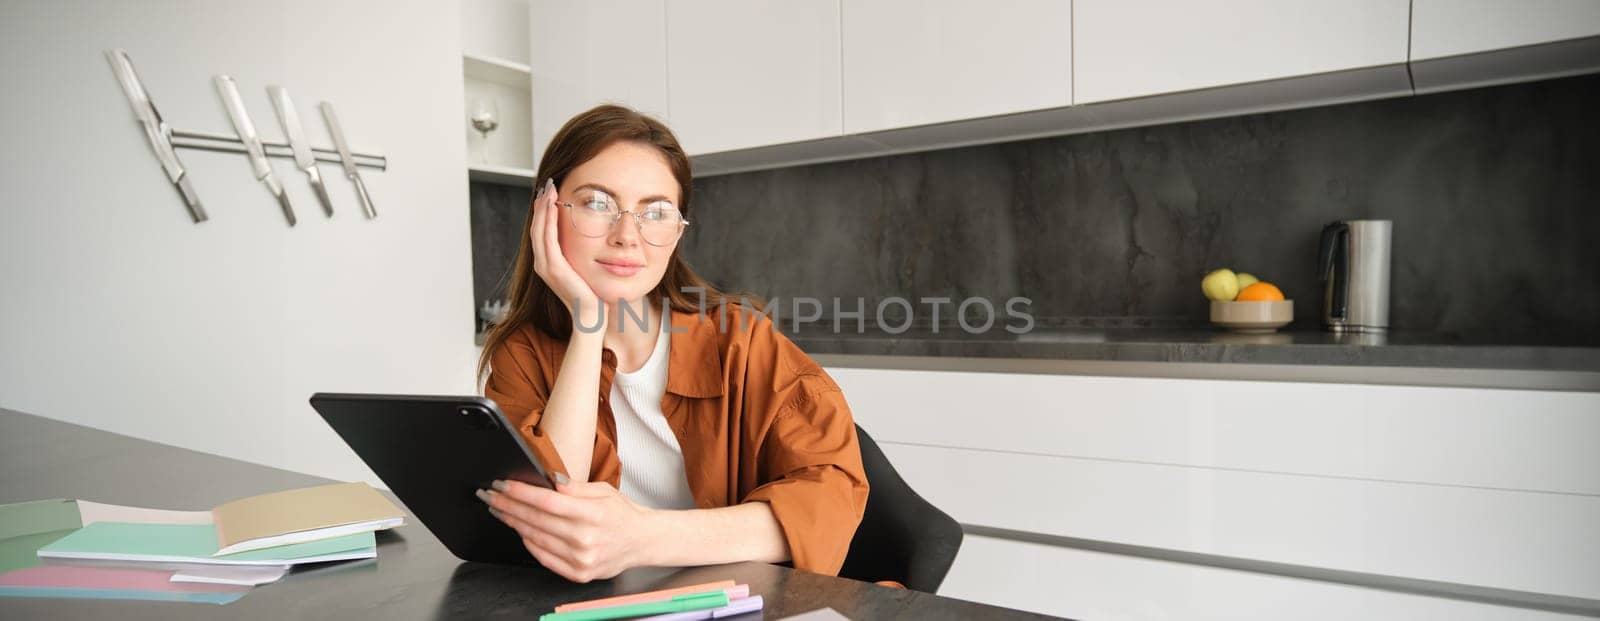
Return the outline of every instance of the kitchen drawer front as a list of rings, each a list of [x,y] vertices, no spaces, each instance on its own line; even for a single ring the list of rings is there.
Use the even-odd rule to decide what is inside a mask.
[[[1301,621],[1341,621],[1354,618],[1407,619],[1449,619],[1460,621],[1555,621],[1581,618],[1572,615],[1332,583],[977,536],[968,536],[940,591],[940,595],[1054,615],[1085,619],[1293,619]]]
[[[1380,480],[1600,495],[1600,393],[1344,384],[831,368],[829,372],[843,388],[856,420],[880,441],[1047,455]]]
[[[905,445],[881,443],[891,462],[917,492],[962,523],[1035,533],[1347,571],[1600,600],[1600,497],[1386,482]]]

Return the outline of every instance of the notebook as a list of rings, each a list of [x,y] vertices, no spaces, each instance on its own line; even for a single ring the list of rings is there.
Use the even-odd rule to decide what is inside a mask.
[[[376,542],[372,531],[219,556],[218,539],[215,526],[208,524],[153,524],[97,522],[88,525],[40,548],[37,554],[41,559],[91,559],[142,562],[235,565],[285,565],[371,558],[376,557]]]
[[[211,512],[217,535],[217,555],[226,555],[392,528],[403,524],[404,512],[366,483],[333,484],[258,495],[218,505]]]
[[[148,569],[59,566],[36,566],[0,574],[0,597],[55,597],[89,599],[121,599],[167,601],[193,601],[221,604],[232,603],[249,591],[250,586],[241,586],[171,582],[169,577],[172,572]]]

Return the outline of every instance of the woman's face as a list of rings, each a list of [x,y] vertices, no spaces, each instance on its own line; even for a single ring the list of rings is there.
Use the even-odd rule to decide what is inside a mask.
[[[624,213],[610,229],[595,237],[582,233],[573,218],[586,217],[579,210],[591,210],[608,198],[619,209],[643,214],[650,209],[675,209],[679,203],[679,185],[661,153],[648,145],[625,141],[614,143],[567,174],[557,189],[559,203],[572,203],[572,208],[560,208],[558,234],[563,256],[602,301],[614,305],[619,299],[634,303],[642,300],[661,280],[678,240],[676,236],[665,246],[652,245],[642,238],[640,224],[634,216]],[[589,233],[594,234],[594,220],[589,219]]]

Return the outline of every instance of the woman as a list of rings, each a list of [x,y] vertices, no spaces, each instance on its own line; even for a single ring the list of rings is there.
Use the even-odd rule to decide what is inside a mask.
[[[751,304],[736,302],[695,275],[677,250],[691,202],[690,162],[666,126],[629,108],[604,104],[572,118],[552,139],[538,170],[539,184],[512,275],[508,317],[488,334],[478,372],[490,369],[484,391],[516,426],[557,483],[554,491],[509,480],[480,493],[495,515],[518,532],[529,552],[546,567],[576,582],[608,578],[635,566],[686,566],[742,561],[785,562],[818,573],[837,574],[864,510],[868,489],[851,414],[837,384]]]

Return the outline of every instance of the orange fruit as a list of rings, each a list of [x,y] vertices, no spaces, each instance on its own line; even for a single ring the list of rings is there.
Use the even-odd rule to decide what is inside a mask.
[[[1256,282],[1242,289],[1233,301],[1282,301],[1286,298],[1277,287],[1267,282]]]

